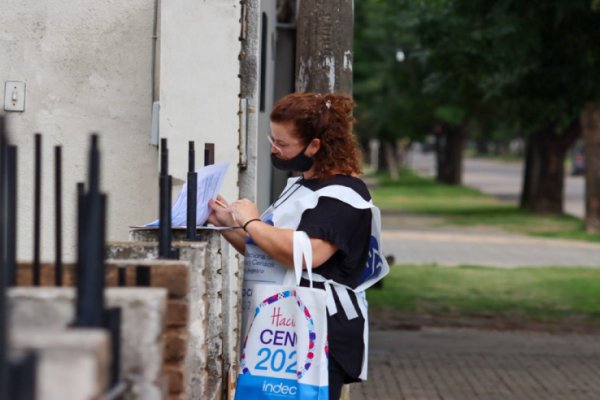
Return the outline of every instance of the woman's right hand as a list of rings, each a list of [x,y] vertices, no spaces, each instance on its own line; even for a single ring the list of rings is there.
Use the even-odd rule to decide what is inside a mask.
[[[216,226],[235,226],[237,225],[233,218],[231,211],[227,202],[220,194],[217,197],[218,202],[212,199],[209,200],[208,205],[212,208],[212,212],[208,215],[208,222]],[[224,207],[218,203],[220,203],[226,206]]]

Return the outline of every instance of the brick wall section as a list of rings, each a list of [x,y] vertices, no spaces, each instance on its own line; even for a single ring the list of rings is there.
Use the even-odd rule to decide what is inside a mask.
[[[17,286],[33,286],[33,265],[29,262],[20,262],[17,266]],[[40,266],[40,287],[55,287],[55,269],[53,263],[42,263]],[[74,273],[73,275],[74,268],[73,264],[65,264],[63,267],[63,286],[69,287],[74,285]]]
[[[228,377],[231,373],[233,361],[237,359],[237,354],[232,348],[237,349],[238,335],[238,314],[236,306],[238,302],[238,292],[231,290],[231,276],[234,272],[228,261],[229,253],[229,246],[224,244],[218,232],[207,230],[198,230],[198,241],[183,241],[185,231],[175,229],[173,246],[179,250],[180,258],[191,263],[190,282],[190,301],[188,330],[190,334],[186,359],[186,373],[184,377],[187,398],[213,400],[224,398],[228,395]],[[156,257],[157,246],[156,239],[157,230],[131,230],[130,235],[131,242],[112,243],[108,250],[108,257],[114,259]],[[237,275],[237,263],[234,269]]]
[[[239,344],[239,292],[241,285],[239,270],[239,260],[231,259],[228,246],[217,232],[203,231],[196,242],[176,241],[172,245],[180,250],[180,259],[190,262],[187,292],[183,295],[182,279],[176,278],[167,270],[152,270],[151,286],[168,287],[169,291],[164,371],[169,383],[170,400],[189,399],[203,399],[214,400],[224,398],[230,393],[235,381]],[[142,232],[133,232],[131,237],[134,241],[109,243],[107,250],[107,286],[117,286],[120,279],[125,281],[127,286],[136,285],[136,266],[150,266],[157,256],[157,243],[152,241],[154,233]],[[19,285],[30,286],[32,276],[30,264],[21,264],[18,273]],[[54,267],[45,263],[42,267],[42,286],[54,286]],[[73,265],[65,265],[63,274],[65,287],[73,284]],[[181,356],[181,344],[184,339],[188,339],[182,367]],[[182,231],[174,237],[180,239]]]
[[[185,359],[189,334],[186,328],[189,317],[189,291],[190,283],[189,279],[190,273],[189,263],[183,261],[173,260],[110,260],[106,262],[107,277],[107,286],[116,286],[123,285],[128,287],[143,286],[166,288],[168,294],[166,319],[167,325],[164,337],[164,358],[163,369],[167,378],[169,396],[178,395],[183,395],[184,391],[182,380],[185,375]]]
[[[146,260],[142,262],[134,260],[114,260],[106,263],[106,287],[136,287],[143,286],[165,288],[168,294],[166,321],[167,326],[164,336],[164,361],[163,368],[168,384],[168,389],[170,396],[184,394],[185,361],[187,352],[189,334],[187,328],[189,317],[189,303],[190,273],[189,262],[174,260]],[[30,286],[32,281],[32,263],[20,263],[17,269],[17,286]],[[49,287],[54,286],[54,264],[43,264],[41,268],[41,286]],[[63,266],[63,286],[72,286],[74,281],[74,268],[73,263]],[[145,282],[144,278],[149,278],[149,282]],[[139,284],[140,279],[144,282]]]

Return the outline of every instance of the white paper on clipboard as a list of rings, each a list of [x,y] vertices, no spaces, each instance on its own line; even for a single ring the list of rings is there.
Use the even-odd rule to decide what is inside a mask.
[[[215,199],[219,192],[223,182],[225,174],[230,164],[222,163],[206,166],[196,170],[197,176],[197,192],[196,215],[196,225],[200,226],[205,223],[210,213],[210,208],[208,204],[209,199]],[[186,182],[172,207],[171,213],[172,227],[185,227],[187,224],[187,197],[188,191]],[[159,226],[159,220],[156,220],[146,225],[146,227],[152,227]]]

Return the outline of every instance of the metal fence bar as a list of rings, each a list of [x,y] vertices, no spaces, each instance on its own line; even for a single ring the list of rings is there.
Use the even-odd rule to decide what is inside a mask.
[[[79,235],[80,243],[78,266],[77,293],[77,312],[75,324],[80,327],[100,327],[104,325],[104,294],[105,280],[104,276],[105,216],[106,197],[99,192],[99,154],[96,135],[92,135],[91,140],[89,167],[89,188],[87,193],[80,194],[78,202],[81,208],[78,214],[81,223]]]
[[[9,373],[10,388],[9,390],[10,396],[6,399],[15,400],[36,400],[36,394],[37,355],[34,351],[29,351],[23,355],[20,359],[14,361],[11,366]]]
[[[106,209],[107,199],[106,195],[100,192],[100,157],[97,135],[92,135],[89,156],[89,168],[88,191],[85,192],[83,184],[78,184],[78,243],[77,310],[74,325],[80,327],[94,327],[107,329],[111,336],[111,396],[115,398],[122,392],[122,386],[119,382],[120,375],[121,349],[121,308],[106,309],[104,300],[105,280],[105,262],[104,264],[106,237]],[[119,268],[118,277],[120,285],[125,283],[125,274]]]
[[[63,283],[62,243],[62,155],[61,146],[55,146],[55,285],[60,287]]]
[[[214,143],[205,143],[204,154],[204,166],[206,166],[211,165],[215,163],[215,147]]]
[[[136,286],[139,287],[150,287],[151,283],[151,276],[150,267],[148,266],[137,266],[136,271]]]
[[[0,115],[0,399],[23,400],[35,400],[35,387],[37,364],[37,355],[33,352],[27,352],[19,359],[9,360],[9,342],[7,324],[9,311],[6,307],[6,293],[7,283],[12,284],[16,279],[16,227],[17,199],[16,195],[17,183],[17,148],[8,144],[4,127],[4,118]]]
[[[38,132],[35,136],[34,161],[34,225],[33,232],[34,236],[33,253],[33,286],[40,286],[40,245],[41,239],[40,235],[41,213],[41,186],[42,164],[41,166],[42,136]]]
[[[16,286],[17,262],[16,248],[17,206],[17,150],[16,146],[8,145],[5,152],[6,160],[6,187],[6,218],[5,222],[6,226],[6,244],[5,253],[7,277],[7,286]]]
[[[7,399],[9,394],[8,383],[8,342],[7,338],[6,291],[6,273],[5,252],[6,234],[5,230],[6,220],[6,197],[5,175],[6,171],[6,140],[4,126],[4,117],[0,116],[0,399]]]
[[[111,387],[117,386],[120,378],[121,347],[120,334],[121,321],[122,319],[121,308],[115,307],[116,308],[111,308],[105,311],[105,328],[110,332],[111,338]]]
[[[84,203],[85,185],[83,182],[78,182],[76,186],[76,203],[77,209],[76,240],[77,256],[74,271],[74,280],[78,299],[80,295],[80,291],[79,282],[81,273],[84,247],[83,246],[83,236],[84,214],[85,201]],[[80,311],[76,311],[77,314]]]
[[[186,240],[196,240],[196,236],[197,196],[197,174],[195,171],[195,155],[194,142],[190,140],[188,151],[188,164],[187,183],[188,187],[187,200],[187,211],[186,234]]]
[[[215,151],[215,147],[214,143],[205,143],[204,148],[204,166],[206,166],[214,164],[215,154],[214,156]],[[204,224],[206,227],[208,224],[207,220]]]
[[[121,266],[119,266],[117,267],[118,285],[120,287],[125,287],[126,285],[126,268]]]
[[[159,199],[159,258],[164,259],[172,259],[177,258],[177,252],[171,247],[172,239],[171,197],[172,187],[172,179],[168,172],[168,152],[167,141],[164,137],[161,141],[161,167],[159,181],[159,190],[160,188]]]
[[[160,157],[161,165],[159,181],[160,188],[159,199],[160,206],[159,215],[159,258],[168,258],[171,244],[171,226],[170,209],[171,205],[169,199],[169,194],[171,188],[168,173],[168,155],[167,140],[163,137],[161,140],[161,150]]]

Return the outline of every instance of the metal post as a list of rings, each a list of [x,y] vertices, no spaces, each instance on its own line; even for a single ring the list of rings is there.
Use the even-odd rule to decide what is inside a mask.
[[[76,244],[77,252],[76,267],[74,273],[74,280],[76,284],[77,294],[78,299],[81,295],[80,291],[81,289],[79,283],[82,269],[83,251],[84,251],[83,244],[83,230],[84,222],[83,217],[85,213],[84,210],[85,204],[84,200],[85,190],[85,186],[83,182],[78,182],[76,186],[77,221],[76,230]],[[77,316],[79,312],[77,309]]]
[[[0,115],[0,399],[8,399],[9,392],[8,387],[8,351],[7,330],[6,299],[5,295],[6,289],[6,273],[5,252],[6,236],[5,232],[6,214],[6,201],[5,197],[6,193],[5,179],[6,167],[6,141],[4,127],[4,118]]]
[[[206,166],[214,164],[215,160],[215,147],[214,143],[205,143],[204,154],[204,166]]]
[[[104,327],[110,332],[111,340],[111,387],[117,386],[120,376],[121,349],[120,332],[122,316],[121,308],[115,307],[105,310],[105,320],[106,322]]]
[[[81,223],[79,236],[80,242],[78,269],[79,274],[77,284],[78,289],[76,326],[83,327],[99,327],[104,326],[104,298],[105,276],[104,266],[105,226],[105,207],[106,199],[104,195],[99,192],[99,152],[97,146],[97,136],[93,135],[91,139],[89,170],[89,189],[87,193],[79,194],[79,202],[80,208],[78,216]]]
[[[150,268],[149,266],[139,265],[141,266],[137,266],[135,275],[136,282],[136,286],[139,287],[150,287],[151,285],[151,273]]]
[[[161,141],[161,168],[159,180],[159,190],[160,188],[159,202],[159,258],[166,259],[171,259],[176,258],[176,252],[171,248],[172,238],[171,198],[172,182],[171,177],[168,173],[168,155],[167,140],[163,138]]]
[[[188,151],[188,162],[187,185],[188,190],[187,197],[187,211],[186,234],[186,240],[196,240],[197,195],[197,174],[195,171],[195,155],[194,142],[190,140]]]
[[[163,137],[161,140],[160,153],[160,160],[159,193],[159,258],[167,258],[170,247],[170,222],[168,218],[170,204],[168,201],[169,182],[168,177],[168,157],[167,140]]]
[[[63,282],[62,248],[62,157],[61,146],[55,146],[55,286],[62,286]]]
[[[38,132],[35,136],[34,170],[34,229],[33,270],[33,286],[39,286],[41,282],[40,269],[40,235],[41,213],[41,181],[42,167],[41,163],[42,137]]]
[[[4,127],[4,120],[0,115],[0,399],[29,400],[35,400],[36,353],[28,352],[20,359],[10,362],[8,354],[8,334],[7,330],[8,312],[6,305],[6,290],[7,284],[14,284],[16,277],[16,211],[17,199],[16,195],[17,179],[17,148],[8,144]]]
[[[30,351],[26,353],[19,359],[12,363],[9,373],[10,390],[9,388],[10,397],[6,398],[13,400],[36,400],[36,385],[37,363],[38,357],[35,351]]]
[[[214,157],[215,147],[214,143],[205,143],[204,150],[204,166],[206,166],[214,164]],[[208,224],[207,220],[204,224],[206,227]]]
[[[118,286],[121,287],[125,287],[126,285],[126,271],[125,267],[118,266],[117,268],[118,278]]]
[[[6,247],[5,251],[7,276],[7,286],[16,286],[16,281],[17,267],[16,246],[17,240],[16,236],[17,218],[17,150],[16,146],[8,145],[5,152],[6,158],[6,162],[5,166],[6,170],[6,221]]]

